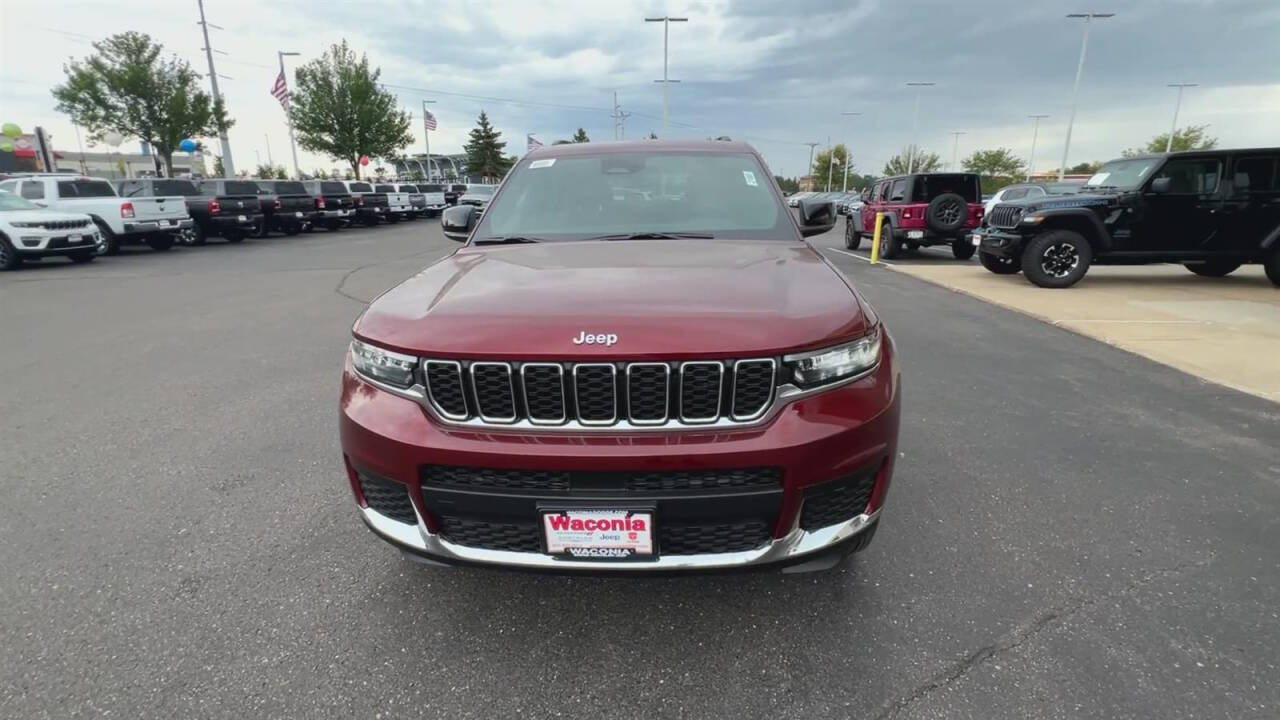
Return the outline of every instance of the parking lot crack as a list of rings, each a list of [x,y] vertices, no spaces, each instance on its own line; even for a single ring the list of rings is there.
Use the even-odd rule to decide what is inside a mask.
[[[1017,649],[1052,625],[1059,624],[1083,610],[1108,600],[1126,596],[1155,582],[1176,576],[1190,569],[1207,565],[1212,561],[1211,557],[1203,560],[1183,562],[1173,566],[1154,570],[1113,591],[1075,597],[1059,606],[1050,609],[1014,630],[995,643],[980,648],[915,688],[911,692],[885,704],[876,718],[882,720],[896,717],[930,694],[948,687],[964,677],[975,668],[997,657]]]

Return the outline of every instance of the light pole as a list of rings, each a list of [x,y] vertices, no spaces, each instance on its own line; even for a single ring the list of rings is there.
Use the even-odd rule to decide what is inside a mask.
[[[833,166],[836,162],[834,147],[831,142],[830,136],[828,139],[829,152],[828,175],[825,192],[830,192],[831,179],[832,179]]]
[[[289,108],[287,104],[285,107],[286,117],[288,124],[292,158],[296,179],[301,179],[301,174],[297,159],[295,135],[292,120],[289,114]],[[285,72],[285,68],[283,58],[286,56],[297,56],[301,54],[297,52],[290,52],[278,51],[280,70],[282,76]]]
[[[1075,13],[1065,16],[1069,18],[1084,18],[1085,22],[1081,48],[1073,91],[1071,107],[1064,145],[1062,160],[1059,170],[1058,180],[1062,181],[1065,174],[1072,132],[1076,111],[1079,88],[1086,56],[1089,33],[1092,19],[1103,19],[1113,17],[1115,13]]]
[[[1176,87],[1178,90],[1171,128],[1166,145],[1165,153],[1171,152],[1173,139],[1176,131],[1177,120],[1184,87],[1197,87],[1198,83],[1169,83],[1167,87]]]
[[[964,131],[954,131],[949,134],[952,134],[954,139],[953,142],[953,157],[949,168],[954,172],[957,168],[958,152],[958,140],[961,135],[968,134]]]
[[[221,100],[213,58],[213,52],[209,40],[208,29],[211,25],[216,29],[223,29],[218,26],[208,23],[205,19],[203,7],[203,0],[198,0],[200,19],[204,39],[213,99],[216,103]],[[229,140],[225,129],[219,131],[219,136],[222,154],[224,173],[227,177],[235,177],[235,170]]]
[[[1038,126],[1041,119],[1049,118],[1051,115],[1044,114],[1028,115],[1028,117],[1034,119],[1033,132],[1033,139],[1027,169],[1026,181],[1030,182],[1032,176],[1034,171],[1034,166],[1036,145],[1038,137]]]
[[[851,146],[851,142],[850,145],[846,147],[846,156],[844,166],[844,178],[842,192],[847,193],[847,184],[849,171],[851,164],[849,147]],[[850,117],[862,116],[862,112],[841,112],[841,116]]]
[[[431,123],[428,119],[430,115],[426,105],[436,103],[436,100],[427,100],[422,100],[423,110],[424,136],[424,142],[426,153],[427,166],[426,167],[426,180],[431,183],[432,175],[429,142],[429,134]]]
[[[274,163],[272,157],[270,146],[269,138],[269,134],[264,133],[264,138],[266,145],[266,149],[268,160],[268,165],[272,167],[274,172]]]
[[[654,18],[645,18],[645,22],[662,22],[664,26],[663,78],[659,81],[663,86],[663,138],[667,139],[669,128],[669,83],[679,83],[679,80],[670,80],[668,76],[668,53],[669,23],[674,22],[688,22],[688,17],[676,17],[665,16]]]
[[[810,177],[811,179],[810,185],[813,186],[815,184],[812,176],[813,168],[813,160],[814,150],[819,143],[813,142],[803,143],[810,147],[810,154],[808,164],[806,168],[805,175]]]
[[[915,110],[913,118],[913,136],[912,145],[909,151],[909,161],[908,174],[913,173],[915,157],[918,153],[918,118],[922,88],[933,86],[937,83],[931,82],[907,82],[906,86],[916,88],[915,106]]]

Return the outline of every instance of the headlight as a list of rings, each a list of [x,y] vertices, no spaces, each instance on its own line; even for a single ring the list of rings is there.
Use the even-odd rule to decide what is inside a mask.
[[[1037,224],[1041,222],[1045,219],[1044,216],[1036,214],[1032,214],[1030,215],[1026,215],[1021,218],[1021,222],[1027,224]]]
[[[372,379],[406,389],[414,384],[414,371],[418,363],[418,358],[385,350],[353,339],[350,348],[350,356],[354,367],[358,373]]]
[[[784,362],[791,380],[800,387],[810,387],[854,376],[870,370],[880,361],[881,329],[878,325],[863,337],[853,342],[822,350],[786,356]]]
[[[41,222],[13,222],[11,226],[18,228],[41,228],[44,224]]]

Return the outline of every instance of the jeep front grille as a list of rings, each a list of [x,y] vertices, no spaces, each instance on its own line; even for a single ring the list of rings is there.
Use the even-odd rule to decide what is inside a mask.
[[[552,363],[548,362],[511,363],[482,361],[424,360],[422,368],[426,400],[443,420],[469,425],[522,426],[615,427],[729,425],[755,421],[765,414],[773,401],[777,385],[777,363],[772,357],[733,361]]]
[[[1024,210],[1022,207],[1009,205],[997,205],[993,209],[988,218],[988,222],[992,227],[1004,229],[1012,229],[1017,227],[1021,220]]]

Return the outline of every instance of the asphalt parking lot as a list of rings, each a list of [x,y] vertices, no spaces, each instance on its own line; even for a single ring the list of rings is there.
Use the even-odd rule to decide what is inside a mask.
[[[886,514],[872,548],[838,571],[824,574],[608,579],[425,568],[402,559],[364,528],[353,510],[337,446],[338,379],[350,325],[368,299],[454,249],[433,219],[392,227],[183,248],[164,254],[136,250],[84,266],[52,261],[0,278],[0,716],[17,718],[126,717],[861,717],[865,718],[1186,717],[1275,718],[1280,704],[1280,405],[1215,385],[1014,312],[828,250],[828,255],[874,303],[900,345],[905,387],[900,461]],[[827,249],[839,246],[839,231],[814,239]]]

